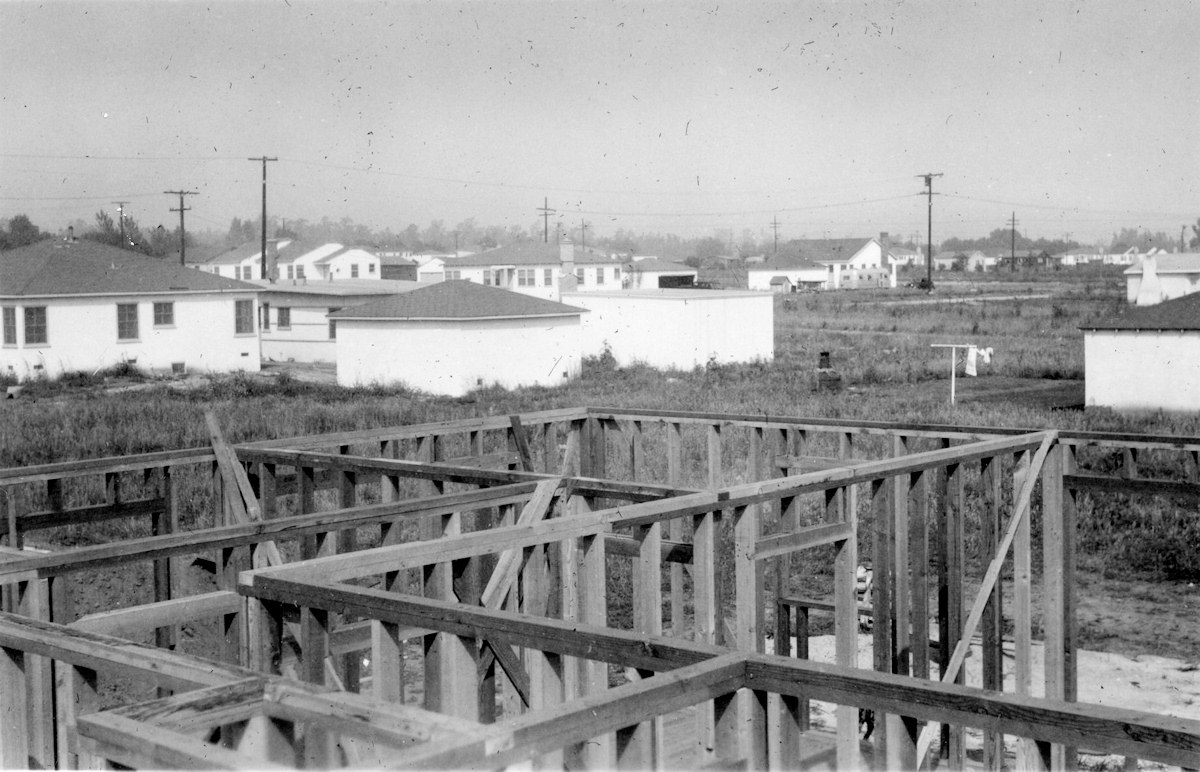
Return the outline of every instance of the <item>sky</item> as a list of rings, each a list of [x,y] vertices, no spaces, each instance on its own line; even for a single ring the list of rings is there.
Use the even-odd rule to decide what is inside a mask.
[[[777,222],[779,238],[926,234],[928,206],[922,174],[939,173],[933,180],[933,239],[982,236],[1015,220],[1027,236],[1106,242],[1119,227],[1139,227],[1175,235],[1200,215],[1200,17],[1190,0],[1075,2],[686,2],[306,2],[299,0],[220,2],[14,2],[0,2],[0,218],[22,213],[52,232],[127,200],[126,211],[144,227],[176,224],[178,199],[162,191],[188,189],[188,228],[226,230],[232,218],[259,215],[263,164],[249,159],[268,155],[268,209],[274,217],[353,221],[398,232],[411,223],[534,225],[544,201],[568,228],[587,220],[596,236],[626,231],[765,238]]]

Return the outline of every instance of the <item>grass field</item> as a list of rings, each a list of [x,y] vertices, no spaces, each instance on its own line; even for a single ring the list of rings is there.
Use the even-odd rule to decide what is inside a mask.
[[[617,368],[602,358],[586,360],[582,378],[557,388],[481,389],[464,399],[430,398],[400,388],[350,389],[304,382],[293,377],[223,376],[188,391],[150,383],[135,391],[112,390],[96,378],[79,376],[56,383],[32,384],[21,398],[4,402],[0,429],[0,467],[206,445],[208,440],[202,413],[212,409],[232,442],[580,405],[708,411],[1037,428],[1059,428],[1200,435],[1200,417],[1159,414],[1126,417],[1104,410],[1054,411],[1028,401],[968,401],[951,407],[948,399],[949,355],[931,343],[972,343],[993,348],[997,355],[982,373],[1006,390],[1083,379],[1081,322],[1123,312],[1124,288],[1119,270],[1008,276],[945,273],[932,294],[906,289],[796,294],[776,297],[776,356],[774,362],[701,367],[687,372],[659,372],[646,367]],[[1094,582],[1124,577],[1141,582],[1200,581],[1200,522],[1186,505],[1118,502],[1103,509],[1080,512],[1080,566],[1094,573]],[[821,351],[829,351],[846,387],[839,393],[816,393],[815,367]],[[122,373],[119,382],[126,383],[136,374]]]

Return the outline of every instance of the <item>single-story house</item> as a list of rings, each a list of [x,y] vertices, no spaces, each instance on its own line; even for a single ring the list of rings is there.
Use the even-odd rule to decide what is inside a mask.
[[[417,280],[422,282],[443,281],[446,277],[444,265],[444,260],[454,255],[424,252],[412,257],[417,262]]]
[[[1127,288],[1127,301],[1138,306],[1151,305],[1200,291],[1200,253],[1149,253],[1139,263],[1124,270]]]
[[[407,256],[398,254],[384,254],[379,254],[380,278],[386,280],[413,281],[418,281],[418,265],[416,261]]]
[[[785,245],[785,251],[760,264],[748,269],[748,290],[772,291],[771,281],[777,277],[786,277],[796,288],[843,289],[896,286],[896,264],[882,251],[882,238],[812,239],[796,239]]]
[[[622,286],[627,289],[662,289],[694,286],[698,279],[698,271],[690,266],[654,258],[642,258],[625,263],[622,281]]]
[[[558,244],[549,244],[537,241],[520,242],[472,255],[443,259],[446,279],[460,279],[556,301],[562,291],[602,291],[621,288],[623,280],[622,262],[605,254],[575,246],[567,239]]]
[[[145,371],[189,370],[207,372],[258,371],[260,367],[260,341],[257,327],[259,286],[183,267],[176,263],[85,240],[50,240],[0,253],[0,301],[3,335],[0,351],[0,369],[21,380],[76,371],[93,371],[128,362]]]
[[[898,266],[924,266],[926,261],[926,253],[900,246],[889,246],[888,250],[892,263]]]
[[[1084,337],[1086,405],[1109,407],[1118,410],[1200,411],[1200,293],[1195,293],[1147,307],[1131,308],[1124,315],[1083,327]]]
[[[294,238],[267,239],[267,274],[264,275],[262,261],[262,246],[260,240],[249,242],[207,258],[198,253],[188,255],[188,265],[207,273],[245,281],[268,278],[271,271],[271,266],[277,262],[279,253],[293,244]]]
[[[336,359],[336,324],[327,317],[331,313],[345,308],[363,305],[381,298],[410,291],[425,285],[416,282],[358,278],[327,281],[282,280],[273,283],[256,282],[260,288],[260,321],[263,359],[269,361],[321,362],[334,363]]]
[[[582,357],[580,319],[586,310],[541,298],[463,280],[448,280],[329,314],[329,319],[336,324],[337,383],[346,386],[401,383],[415,389],[441,395],[461,396],[476,388],[496,384],[506,388],[535,385],[552,386],[579,375]]]
[[[762,292],[683,289],[654,290],[564,293],[563,301],[590,311],[582,319],[583,352],[588,356],[597,356],[608,350],[620,366],[642,363],[660,369],[688,370],[711,361],[722,364],[772,360],[774,355],[774,300]]]

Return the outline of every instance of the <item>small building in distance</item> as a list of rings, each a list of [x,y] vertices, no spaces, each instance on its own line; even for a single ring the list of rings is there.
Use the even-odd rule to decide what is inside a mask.
[[[660,290],[564,293],[563,302],[589,310],[581,321],[584,356],[597,356],[609,351],[621,367],[639,363],[660,369],[690,370],[708,363],[728,364],[772,360],[774,355],[774,299],[762,292],[685,289],[658,289]]]
[[[1143,257],[1139,264],[1133,265],[1124,271],[1128,302],[1140,306],[1152,305],[1200,291],[1200,253],[1152,253]]]
[[[329,317],[331,313],[416,289],[424,285],[415,282],[372,279],[345,279],[333,281],[306,281],[293,279],[274,282],[255,282],[260,288],[262,356],[265,361],[324,363],[336,362],[337,326]]]
[[[248,283],[187,268],[173,262],[85,240],[50,240],[0,253],[0,305],[2,309],[3,345],[0,349],[0,369],[20,380],[59,376],[66,372],[92,371],[127,363],[143,371],[257,372],[260,368],[260,342],[257,325],[259,287]]]
[[[622,288],[623,278],[622,263],[615,258],[573,245],[570,241],[564,240],[559,244],[525,241],[471,255],[445,258],[443,262],[446,279],[460,279],[551,300],[557,300],[561,291],[605,291]]]
[[[624,264],[622,288],[639,290],[648,289],[666,289],[696,286],[698,278],[698,270],[690,266],[650,257],[636,258]]]
[[[787,279],[793,288],[830,289],[849,289],[896,286],[896,266],[889,256],[884,255],[880,240],[875,238],[848,238],[844,239],[798,239],[788,242],[779,253],[760,264],[747,267],[747,289],[763,291],[780,290],[781,281],[772,286],[772,280],[779,278]]]
[[[580,319],[586,310],[556,302],[463,280],[448,280],[329,314],[330,321],[336,325],[337,382],[343,386],[397,384],[438,395],[461,396],[477,388],[494,384],[507,388],[556,385],[579,375],[582,357]]]
[[[1086,405],[1107,407],[1122,411],[1200,411],[1200,293],[1194,293],[1148,307],[1130,308],[1127,313],[1115,318],[1083,327],[1084,339]]]

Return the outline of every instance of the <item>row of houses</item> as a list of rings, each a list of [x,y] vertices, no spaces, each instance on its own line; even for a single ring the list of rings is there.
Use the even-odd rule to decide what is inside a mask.
[[[88,241],[43,241],[0,254],[0,306],[3,322],[0,369],[21,381],[130,363],[145,371],[205,372],[258,371],[264,359],[336,363],[339,383],[346,385],[401,382],[420,390],[459,396],[480,385],[551,385],[578,374],[582,357],[609,351],[622,366],[641,361],[662,368],[689,369],[713,360],[720,363],[773,358],[773,303],[759,293],[669,289],[581,291],[573,259],[578,253],[564,245],[551,271],[560,283],[553,298],[538,296],[545,284],[521,286],[518,268],[514,288],[462,279],[426,283],[388,279],[338,278],[322,281],[245,279],[184,267]],[[613,269],[611,264],[588,262],[585,267]]]
[[[1127,250],[1115,253],[1100,252],[1089,248],[1072,250],[1059,254],[1052,254],[1045,250],[1030,249],[1020,250],[1005,250],[989,253],[979,250],[951,250],[939,252],[933,256],[933,269],[939,271],[956,271],[977,272],[1012,269],[1015,263],[1016,267],[1050,268],[1071,267],[1094,264],[1113,265],[1136,265],[1147,256],[1166,253],[1154,247],[1145,254],[1132,247]],[[889,252],[894,262],[899,266],[912,267],[926,265],[926,254],[905,248],[891,248]]]
[[[195,265],[202,271],[243,281],[271,281],[301,285],[310,281],[381,280],[421,281],[464,280],[548,299],[557,299],[566,279],[569,290],[602,292],[614,289],[653,289],[695,286],[698,272],[689,266],[651,258],[618,259],[601,251],[582,248],[566,240],[558,244],[520,242],[478,253],[406,255],[386,250],[379,251],[333,243],[316,245],[286,238],[268,240],[267,259],[263,261],[261,245],[247,244]]]
[[[747,288],[755,291],[788,292],[876,287],[895,287],[897,283],[897,262],[884,249],[886,234],[878,238],[813,239],[791,241],[786,252],[747,266]]]

